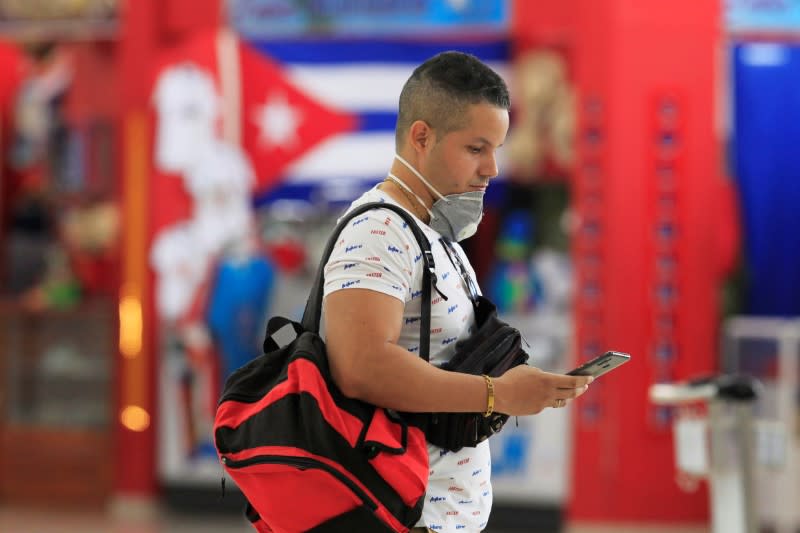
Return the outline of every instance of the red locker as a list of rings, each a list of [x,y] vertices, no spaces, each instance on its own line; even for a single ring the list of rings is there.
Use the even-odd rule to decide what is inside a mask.
[[[717,246],[716,192],[721,176],[721,142],[714,129],[720,60],[719,7],[716,2],[616,0],[576,0],[573,55],[579,98],[578,160],[573,183],[573,200],[580,223],[573,244],[577,276],[576,305],[576,353],[580,363],[610,348],[632,354],[632,363],[596,381],[575,405],[575,429],[568,519],[573,522],[654,523],[699,523],[708,520],[706,487],[694,493],[682,493],[675,481],[670,412],[650,405],[646,390],[653,382],[678,380],[714,371],[717,365],[718,289],[720,272],[713,253]]]

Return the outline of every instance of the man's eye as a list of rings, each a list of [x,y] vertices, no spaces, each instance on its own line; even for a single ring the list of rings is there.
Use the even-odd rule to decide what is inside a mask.
[[[470,146],[469,149],[470,152],[474,154],[478,154],[480,153],[482,149],[480,147]]]

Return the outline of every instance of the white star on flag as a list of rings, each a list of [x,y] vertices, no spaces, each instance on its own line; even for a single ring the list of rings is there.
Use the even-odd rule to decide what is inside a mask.
[[[285,95],[280,93],[271,93],[265,104],[256,108],[253,119],[260,130],[259,140],[261,144],[273,147],[291,146],[298,141],[297,131],[302,119],[302,114],[294,107],[290,105]]]

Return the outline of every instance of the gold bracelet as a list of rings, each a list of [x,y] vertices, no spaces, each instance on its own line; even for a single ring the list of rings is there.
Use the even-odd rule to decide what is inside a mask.
[[[494,411],[495,397],[494,390],[494,386],[492,378],[487,375],[482,375],[486,382],[488,396],[487,401],[487,408],[483,416],[488,418]]]

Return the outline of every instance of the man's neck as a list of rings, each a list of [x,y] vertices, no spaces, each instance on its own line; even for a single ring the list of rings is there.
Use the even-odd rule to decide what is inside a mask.
[[[390,172],[404,183],[423,203],[426,210],[431,208],[435,200],[434,196],[427,186],[415,174],[399,161],[395,160],[392,165]],[[408,161],[413,165],[413,161]]]
[[[423,206],[412,194],[407,191],[392,178],[388,177],[378,186],[382,191],[390,196],[397,203],[411,212],[426,224],[430,224],[430,217],[427,211]]]

